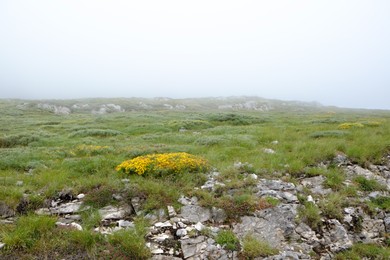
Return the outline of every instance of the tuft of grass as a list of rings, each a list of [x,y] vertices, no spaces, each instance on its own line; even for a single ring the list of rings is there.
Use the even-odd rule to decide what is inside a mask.
[[[383,247],[379,245],[371,244],[355,244],[352,248],[344,252],[339,253],[335,257],[336,260],[350,260],[369,259],[390,259],[390,248],[388,247]]]
[[[116,130],[108,129],[83,129],[81,130],[77,130],[70,134],[70,137],[85,137],[89,136],[96,137],[108,137],[120,135],[123,133],[121,132]]]
[[[325,187],[330,188],[335,191],[339,191],[344,187],[343,183],[345,180],[345,175],[341,170],[337,168],[332,168],[334,169],[330,169],[326,174],[325,173],[326,179],[324,183]]]
[[[278,250],[270,246],[267,242],[256,239],[253,235],[248,235],[244,237],[242,244],[242,249],[241,256],[245,259],[254,259],[260,257],[265,257],[278,254]]]
[[[222,246],[226,249],[228,250],[237,251],[239,248],[240,244],[239,240],[236,236],[233,231],[229,230],[222,230],[216,235],[215,240],[218,244]]]
[[[17,221],[15,229],[10,232],[5,233],[1,234],[2,240],[6,245],[7,249],[12,250],[20,250],[31,249],[36,246],[42,240],[49,240],[54,233],[56,218],[49,216],[45,216],[28,215],[24,216],[21,216]]]
[[[299,208],[298,211],[298,215],[299,219],[309,225],[312,229],[316,230],[319,228],[321,221],[320,211],[318,207],[314,203],[310,202],[304,202],[304,205]]]
[[[343,208],[346,204],[345,197],[339,193],[331,193],[326,199],[322,200],[319,204],[319,206],[322,212],[322,215],[326,216],[329,218],[333,218],[337,219],[341,221],[343,218]]]
[[[111,253],[117,257],[115,258],[138,259],[150,259],[151,254],[149,249],[145,245],[146,242],[144,238],[146,234],[146,228],[145,223],[142,223],[142,221],[136,221],[136,225],[135,229],[123,230],[114,233],[110,236],[108,238],[109,243],[111,244],[113,253]]]
[[[358,186],[360,190],[369,192],[373,191],[380,191],[388,189],[384,185],[373,179],[368,179],[363,176],[356,176],[353,180]]]

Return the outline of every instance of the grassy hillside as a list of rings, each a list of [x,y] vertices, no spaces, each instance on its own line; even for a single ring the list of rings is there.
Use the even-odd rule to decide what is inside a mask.
[[[181,100],[159,99],[111,99],[40,101],[0,100],[0,202],[24,218],[31,218],[32,225],[21,219],[10,225],[0,224],[0,241],[13,241],[6,234],[24,225],[27,230],[37,222],[35,229],[40,229],[39,223],[54,221],[49,217],[40,220],[31,212],[42,207],[50,199],[56,198],[61,191],[71,190],[73,194],[85,193],[90,213],[82,216],[84,226],[93,226],[93,212],[103,206],[115,203],[110,194],[118,193],[127,196],[142,196],[146,200],[143,206],[146,213],[165,205],[174,205],[181,195],[191,196],[196,194],[206,206],[215,203],[207,194],[195,191],[194,187],[201,185],[205,178],[205,173],[184,173],[180,176],[157,177],[152,175],[135,176],[115,171],[115,167],[124,161],[143,155],[156,153],[185,152],[208,160],[211,167],[232,179],[231,187],[245,187],[245,183],[232,168],[234,163],[241,162],[261,177],[283,178],[293,181],[301,177],[319,175],[329,176],[334,175],[318,166],[322,163],[330,161],[338,154],[344,154],[355,163],[366,166],[372,163],[380,164],[390,151],[390,111],[348,110],[303,103],[274,101],[250,98],[196,99]],[[29,244],[17,243],[11,248],[22,255],[34,254],[43,248],[48,255],[55,248],[63,250],[65,255],[69,244],[82,254],[107,249],[117,240],[105,241],[91,233],[76,234],[62,230],[37,230],[42,234]],[[47,104],[69,108],[66,113],[58,113],[54,108],[37,104]],[[124,178],[130,179],[130,187],[122,183]],[[103,104],[113,104],[121,107],[106,106],[101,110]],[[27,201],[25,208],[20,207],[23,200]]]

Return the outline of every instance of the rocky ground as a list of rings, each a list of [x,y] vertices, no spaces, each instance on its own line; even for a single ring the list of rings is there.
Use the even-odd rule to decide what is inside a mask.
[[[182,196],[178,201],[182,205],[178,213],[171,205],[146,216],[150,221],[151,225],[148,232],[146,245],[153,255],[152,259],[238,259],[239,251],[231,251],[218,244],[215,240],[216,235],[222,230],[230,229],[241,241],[248,234],[278,249],[278,254],[257,259],[333,259],[335,254],[350,248],[356,243],[368,243],[383,244],[386,238],[386,234],[390,233],[390,212],[377,208],[372,212],[366,212],[365,202],[380,196],[385,197],[389,196],[388,189],[390,185],[390,162],[389,157],[384,165],[371,165],[366,168],[353,164],[344,156],[340,155],[336,157],[332,163],[343,169],[347,177],[342,185],[351,185],[353,177],[362,176],[368,179],[373,179],[388,188],[384,190],[358,193],[357,203],[342,209],[342,217],[337,219],[321,216],[320,224],[316,228],[312,228],[299,217],[299,209],[306,203],[320,204],[322,199],[333,191],[324,187],[325,177],[321,175],[302,179],[295,183],[274,179],[263,179],[254,174],[245,173],[247,178],[252,178],[255,183],[255,193],[258,198],[271,197],[275,198],[280,202],[275,206],[262,209],[241,217],[235,222],[226,222],[227,215],[224,210],[215,207],[211,208],[202,207],[196,197],[189,198]],[[134,228],[133,217],[142,214],[142,200],[136,197],[127,202],[118,194],[112,194],[119,201],[118,206],[107,206],[99,210],[102,219],[100,226],[95,228],[96,232],[108,235],[118,230]],[[36,214],[57,215],[58,219],[57,225],[82,230],[80,212],[87,207],[82,207],[84,194],[74,196],[69,192],[63,191],[56,199],[51,201],[47,207],[36,210]],[[209,174],[207,182],[198,189],[211,190],[226,184],[217,180],[219,172],[214,172]],[[14,219],[14,212],[4,205],[0,205],[1,223],[11,223]],[[128,179],[121,180],[126,184]],[[0,242],[0,248],[5,245]]]

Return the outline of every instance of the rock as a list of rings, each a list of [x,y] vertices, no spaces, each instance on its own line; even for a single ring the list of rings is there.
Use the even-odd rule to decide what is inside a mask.
[[[214,207],[212,207],[211,212],[211,217],[213,222],[219,224],[224,223],[227,217],[227,216],[226,212],[222,209]]]
[[[151,213],[147,213],[149,214],[145,215],[145,219],[147,219],[152,223],[154,223],[160,221],[164,221],[168,218],[166,218],[166,213],[164,209],[158,209],[160,210],[156,210]]]
[[[295,228],[295,218],[297,214],[297,205],[293,204],[283,204],[276,207],[263,210],[256,212],[255,216],[247,216],[241,217],[241,223],[233,224],[233,230],[236,235],[240,238],[242,238],[249,233],[258,239],[263,240],[269,243],[269,244],[281,247],[288,239],[293,233]]]
[[[385,229],[387,233],[390,233],[390,215],[386,217],[385,217],[383,221],[384,221]]]
[[[174,208],[172,207],[174,206],[167,206],[168,212],[168,216],[171,218],[176,216],[177,214]]]
[[[178,229],[176,232],[176,236],[181,237],[183,237],[187,235],[187,230],[185,229]]]
[[[81,200],[82,199],[85,197],[85,194],[81,193],[82,194],[78,194],[76,197],[76,198]]]
[[[35,214],[40,215],[50,215],[52,214],[50,209],[48,208],[40,208],[36,210],[35,209]]]
[[[5,247],[5,243],[1,243],[0,241],[0,250]]]
[[[82,231],[83,230],[82,226],[77,223],[73,222],[71,224],[70,222],[70,227],[71,227],[77,230]]]
[[[321,242],[322,245],[327,248],[333,253],[338,253],[338,252],[346,250],[352,247],[352,242],[348,235],[347,231],[345,229],[340,223],[337,219],[331,219],[326,221],[326,225],[322,228],[323,234],[323,239]]]
[[[16,186],[23,186],[24,182],[22,181],[17,181],[16,184]]]
[[[340,153],[338,154],[337,154],[333,160],[333,162],[339,166],[343,166],[348,165],[351,163],[345,154]]]
[[[181,247],[184,259],[187,259],[191,257],[195,257],[203,253],[207,246],[206,238],[203,236],[199,236],[199,237],[187,239],[185,240],[181,240]],[[197,258],[192,258],[195,259]]]
[[[58,194],[59,199],[63,201],[69,201],[73,200],[74,196],[73,197],[73,193],[71,189],[65,189],[61,191]]]
[[[122,207],[108,206],[105,207],[99,210],[99,212],[102,218],[102,220],[121,219],[126,218],[124,217],[130,213],[130,212]]]
[[[307,200],[307,202],[310,202],[315,204],[315,202],[312,196],[310,195],[308,195]]]
[[[120,220],[118,221],[117,222],[119,227],[126,228],[134,228],[135,226],[134,222],[132,222],[125,220]]]
[[[152,257],[151,260],[181,260],[182,258],[175,257],[173,256],[160,255],[156,255]]]
[[[211,218],[211,213],[210,209],[204,208],[200,206],[196,205],[186,205],[181,208],[181,212],[180,216],[186,219],[190,222],[194,223],[201,222],[205,222],[210,220]]]
[[[1,201],[0,202],[0,217],[2,218],[6,218],[15,216],[15,214],[14,210],[9,207],[5,202]]]
[[[304,223],[301,223],[295,228],[295,232],[301,236],[303,238],[309,241],[310,242],[316,241],[318,240],[316,236],[316,234],[309,226]]]
[[[370,240],[374,240],[381,237],[382,236],[380,235],[385,233],[385,225],[383,220],[381,219],[377,219],[365,218],[363,219],[362,228],[362,232],[361,232],[364,236],[367,242],[374,242]]]
[[[71,214],[79,212],[82,204],[81,202],[68,202],[70,203],[66,203],[62,204],[55,208],[51,209],[51,213],[54,214]]]
[[[315,194],[323,195],[323,196],[331,193],[332,191],[332,189],[324,189],[323,184],[324,180],[325,182],[325,177],[321,176],[317,176],[303,179],[300,184],[307,188],[309,188],[312,193]]]
[[[117,201],[122,201],[123,200],[123,196],[119,194],[114,194],[113,193],[112,198]]]
[[[130,183],[130,179],[124,178],[126,179],[121,179],[121,182],[125,184],[126,184]]]
[[[253,174],[249,174],[248,177],[254,180],[257,180],[258,178],[258,176],[256,174],[252,173]]]
[[[173,225],[168,221],[164,222],[158,222],[153,225],[157,228],[171,228]]]
[[[201,231],[206,227],[200,222],[199,222],[195,224],[194,227],[197,231]]]
[[[270,143],[274,145],[280,144],[279,143],[279,141],[275,140]]]
[[[155,241],[159,243],[160,243],[168,239],[171,239],[172,237],[173,236],[163,233],[161,234],[160,234],[152,238]]]
[[[164,252],[164,250],[160,248],[156,249],[155,249],[150,252],[153,254],[163,254]]]
[[[263,151],[264,153],[271,154],[275,154],[276,152],[272,149],[268,148],[264,148]]]

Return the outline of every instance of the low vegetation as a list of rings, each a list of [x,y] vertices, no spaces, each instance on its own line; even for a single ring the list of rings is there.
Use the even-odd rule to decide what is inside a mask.
[[[258,210],[279,206],[279,200],[273,197],[257,198],[254,194],[258,178],[280,179],[297,184],[302,178],[323,176],[325,188],[331,189],[331,193],[317,198],[321,203],[306,202],[308,193],[303,188],[298,221],[303,221],[315,230],[320,230],[322,216],[342,220],[343,207],[360,203],[373,213],[377,208],[390,212],[389,197],[382,194],[363,202],[353,200],[357,194],[388,190],[375,180],[361,176],[354,177],[346,186],[347,176],[332,159],[342,153],[354,164],[364,167],[370,164],[381,164],[390,151],[390,115],[389,111],[347,110],[334,108],[281,105],[269,110],[241,110],[234,107],[224,110],[218,108],[224,101],[217,100],[188,101],[184,109],[166,109],[163,104],[171,102],[175,108],[181,101],[163,101],[123,99],[107,100],[91,100],[80,101],[51,101],[63,106],[77,105],[84,108],[62,116],[37,107],[38,101],[0,100],[0,206],[4,213],[14,212],[16,222],[9,224],[0,224],[0,243],[6,243],[0,254],[8,259],[65,258],[142,259],[150,258],[150,250],[145,247],[146,224],[141,220],[143,216],[170,205],[177,209],[180,196],[197,197],[200,205],[210,208],[215,207],[224,209],[227,215],[226,225]],[[141,214],[134,230],[118,232],[108,238],[94,231],[100,220],[99,209],[108,205],[119,205],[118,197],[128,200],[137,197],[140,201]],[[83,232],[55,226],[56,217],[40,216],[34,213],[36,209],[48,207],[49,202],[59,200],[59,193],[69,191],[69,202],[81,193],[85,194],[83,211],[79,213]],[[278,254],[272,246],[250,235],[240,241],[231,230],[222,230],[214,238],[220,245],[229,250],[239,250],[242,259],[251,259]],[[351,250],[338,254],[336,259],[350,259],[369,258],[387,259],[389,255],[388,247],[356,244]],[[212,190],[199,189],[207,179],[207,174],[218,170],[214,180],[225,183]],[[93,113],[102,103],[119,104],[126,112]],[[83,107],[83,103],[89,103],[90,109]]]

